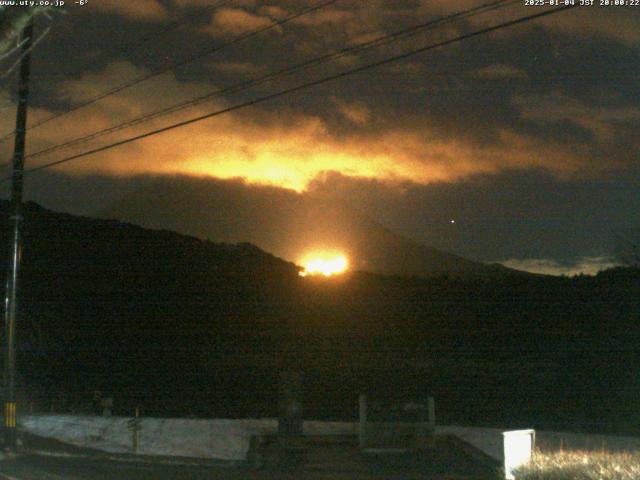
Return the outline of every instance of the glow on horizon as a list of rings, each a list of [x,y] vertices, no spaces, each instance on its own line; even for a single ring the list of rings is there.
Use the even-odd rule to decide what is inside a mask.
[[[304,256],[301,263],[304,268],[300,273],[300,276],[306,277],[304,276],[320,275],[326,277],[328,277],[342,274],[347,271],[349,264],[347,257],[343,253],[329,252],[313,252]]]

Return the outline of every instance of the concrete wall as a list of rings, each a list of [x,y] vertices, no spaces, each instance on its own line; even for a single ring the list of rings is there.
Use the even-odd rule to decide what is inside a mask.
[[[277,421],[273,419],[168,419],[143,417],[141,421],[138,454],[178,456],[225,460],[245,460],[252,435],[277,432]],[[128,417],[108,417],[60,415],[33,415],[19,417],[19,427],[34,434],[55,439],[79,446],[93,448],[116,453],[130,453],[132,448],[132,435],[127,426]],[[539,448],[546,451],[579,449],[584,450],[627,451],[640,451],[640,438],[551,432],[536,432],[536,443]],[[499,461],[504,461],[502,429],[449,426],[437,426],[436,433],[454,435]],[[304,433],[311,435],[321,435],[358,434],[358,424],[350,422],[334,422],[304,421]]]
[[[224,460],[245,460],[248,451],[251,436],[268,433],[277,433],[277,423],[276,419],[248,419],[244,420],[222,419],[168,419],[144,417],[140,419],[141,426],[138,443],[138,453],[145,455],[180,456]],[[132,453],[132,433],[126,426],[131,417],[110,417],[63,415],[32,415],[20,417],[19,422],[20,428],[40,436],[52,438],[78,446],[92,448],[114,453]],[[356,434],[356,424],[348,422],[322,422],[310,421],[304,423],[305,434],[325,435]]]
[[[468,443],[493,458],[502,462],[504,459],[502,429],[449,426],[436,426],[436,434],[444,434],[453,435]]]

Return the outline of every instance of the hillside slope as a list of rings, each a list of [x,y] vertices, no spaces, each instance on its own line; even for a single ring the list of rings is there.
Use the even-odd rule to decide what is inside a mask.
[[[242,185],[211,181],[191,185],[189,189],[181,188],[181,181],[178,177],[174,182],[153,183],[153,188],[141,189],[129,195],[114,205],[98,213],[102,218],[115,218],[150,228],[164,228],[206,239],[228,242],[246,241],[287,260],[297,263],[306,252],[317,250],[336,250],[346,253],[353,269],[386,274],[423,276],[456,275],[498,275],[514,271],[498,265],[486,265],[418,243],[389,230],[362,213],[345,205],[284,190],[266,187],[249,189]]]

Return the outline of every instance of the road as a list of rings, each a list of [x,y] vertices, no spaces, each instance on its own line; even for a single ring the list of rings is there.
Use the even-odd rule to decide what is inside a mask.
[[[430,448],[399,453],[362,452],[354,439],[314,437],[307,438],[287,456],[282,456],[277,448],[263,450],[260,454],[262,469],[253,469],[245,464],[215,463],[211,460],[114,454],[76,447],[47,438],[24,434],[23,439],[23,453],[15,457],[0,458],[0,480],[105,480],[109,479],[136,480],[193,480],[208,479],[231,480],[410,480],[440,480],[449,479],[496,480],[496,465],[481,461],[461,446],[465,443],[447,436],[439,437]]]
[[[237,480],[379,480],[443,480],[452,478],[474,480],[494,480],[496,476],[486,469],[480,468],[463,458],[452,459],[412,457],[362,458],[347,462],[327,462],[302,465],[296,468],[255,470],[239,466],[187,465],[153,462],[142,462],[117,459],[84,457],[80,456],[57,456],[28,454],[0,461],[0,480],[110,480],[114,479],[133,480],[198,480],[202,479]]]
[[[148,463],[80,457],[33,455],[25,455],[14,459],[0,462],[0,480],[82,480],[86,479],[103,480],[125,479],[142,480],[219,479],[239,480],[245,478],[251,478],[244,469],[228,467],[217,467],[193,465],[175,465],[159,463]]]

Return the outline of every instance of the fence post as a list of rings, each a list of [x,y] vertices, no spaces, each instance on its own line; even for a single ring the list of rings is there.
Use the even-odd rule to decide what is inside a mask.
[[[431,429],[432,433],[435,433],[436,418],[435,417],[435,401],[433,397],[428,397],[427,401],[427,405],[428,419],[427,417],[429,428]]]
[[[132,432],[132,451],[135,455],[138,453],[139,437],[139,432],[141,428],[140,411],[139,407],[135,407],[135,414],[134,418],[128,421],[127,424],[128,429]]]
[[[427,445],[431,447],[435,447],[436,441],[435,431],[436,425],[435,400],[430,395],[427,399],[427,423],[429,431],[427,437],[428,438]]]
[[[136,455],[138,452],[138,444],[139,436],[138,438],[139,426],[139,422],[138,424],[138,428],[133,429],[133,451]],[[135,409],[135,418],[139,420],[139,409],[137,406]]]
[[[366,435],[367,413],[367,398],[365,394],[360,394],[359,399],[359,448],[365,448],[366,444]]]

